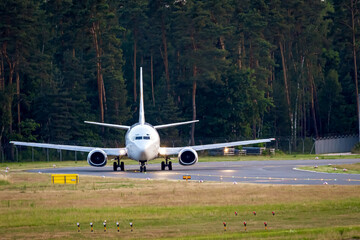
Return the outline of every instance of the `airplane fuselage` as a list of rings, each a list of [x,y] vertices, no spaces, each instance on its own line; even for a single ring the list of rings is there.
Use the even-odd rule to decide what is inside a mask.
[[[147,123],[142,125],[138,123],[131,126],[131,127],[127,132],[125,138],[127,154],[129,158],[137,161],[142,162],[148,161],[154,159],[158,156],[159,152],[160,144],[160,138],[158,133],[156,129],[151,125]]]

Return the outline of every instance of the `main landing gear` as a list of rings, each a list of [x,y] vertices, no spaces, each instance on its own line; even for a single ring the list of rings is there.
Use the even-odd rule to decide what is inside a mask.
[[[124,162],[120,162],[120,158],[118,157],[116,157],[115,160],[117,160],[117,162],[115,161],[113,164],[113,170],[116,171],[117,171],[117,168],[120,167],[120,170],[123,171],[124,171]]]
[[[140,168],[140,172],[146,172],[146,168],[145,163],[147,163],[142,161],[141,164]]]
[[[165,163],[163,160],[161,163],[161,170],[165,170],[166,167],[168,167],[168,170],[172,170],[172,162],[168,160],[171,158],[166,157],[165,159]]]

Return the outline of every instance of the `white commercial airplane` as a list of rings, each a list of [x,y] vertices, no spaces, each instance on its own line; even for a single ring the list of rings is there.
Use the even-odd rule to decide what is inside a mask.
[[[115,172],[119,168],[124,172],[124,162],[119,160],[124,156],[139,162],[140,166],[140,172],[146,171],[146,165],[149,161],[159,157],[164,157],[165,159],[161,164],[161,170],[165,170],[166,166],[170,170],[172,170],[172,162],[169,160],[171,155],[178,155],[178,160],[181,165],[189,166],[195,164],[198,160],[198,156],[197,151],[237,146],[244,145],[267,142],[271,142],[274,138],[254,140],[231,142],[215,144],[201,145],[181,147],[160,147],[160,138],[157,130],[164,128],[171,127],[198,122],[197,120],[161,125],[153,126],[145,121],[143,93],[143,85],[142,68],[140,68],[140,95],[139,118],[139,122],[131,126],[130,126],[85,121],[85,123],[108,127],[123,129],[127,130],[125,137],[125,148],[106,148],[49,144],[12,141],[10,143],[15,145],[65,150],[75,151],[88,152],[87,161],[89,165],[96,167],[102,167],[107,164],[108,156],[114,156],[116,161],[113,164],[113,169]]]

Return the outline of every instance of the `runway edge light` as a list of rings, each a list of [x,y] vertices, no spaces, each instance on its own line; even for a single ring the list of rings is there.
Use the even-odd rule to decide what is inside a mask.
[[[253,211],[253,215],[257,216],[256,215],[256,211]]]

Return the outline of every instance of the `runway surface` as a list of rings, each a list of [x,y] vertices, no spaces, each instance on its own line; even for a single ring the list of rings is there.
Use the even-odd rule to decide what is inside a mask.
[[[307,171],[296,170],[296,168],[303,166],[309,166],[335,164],[342,164],[359,163],[360,159],[338,159],[334,160],[288,160],[266,161],[240,161],[218,162],[200,162],[191,166],[184,166],[173,163],[173,171],[160,171],[160,164],[151,164],[147,165],[147,173],[139,173],[139,165],[126,165],[129,161],[125,161],[125,172],[118,171],[114,172],[111,165],[102,168],[88,167],[77,167],[55,168],[36,170],[30,170],[31,172],[76,174],[108,177],[131,178],[154,179],[183,180],[183,176],[187,175],[191,176],[191,181],[211,181],[241,183],[274,184],[307,185],[333,184],[340,185],[360,185],[360,174],[344,174],[322,173]]]

